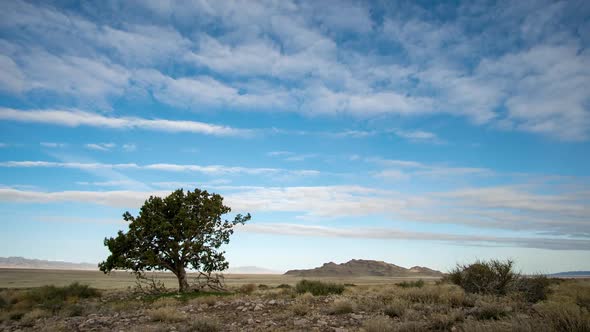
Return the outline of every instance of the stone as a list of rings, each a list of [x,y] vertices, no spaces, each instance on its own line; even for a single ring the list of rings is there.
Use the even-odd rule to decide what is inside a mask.
[[[297,326],[304,326],[308,324],[308,320],[304,319],[297,319],[294,321],[294,325]]]

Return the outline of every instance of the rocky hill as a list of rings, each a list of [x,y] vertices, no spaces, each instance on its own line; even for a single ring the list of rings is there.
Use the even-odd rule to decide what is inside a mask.
[[[403,267],[381,261],[369,260],[360,260],[354,259],[345,263],[337,264],[332,262],[326,263],[320,267],[306,270],[291,270],[286,272],[285,275],[304,277],[351,277],[372,276],[395,277],[410,277],[414,276],[433,277],[442,276],[442,272],[431,269],[425,267],[415,266],[408,269]]]

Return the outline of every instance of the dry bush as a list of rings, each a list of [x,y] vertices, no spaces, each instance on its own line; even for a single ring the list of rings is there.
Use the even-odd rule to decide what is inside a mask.
[[[23,315],[21,319],[21,322],[25,324],[31,324],[38,319],[42,318],[46,318],[51,316],[51,313],[46,310],[38,308],[35,308],[28,312]]]
[[[492,260],[488,261],[480,261],[467,265],[457,265],[455,269],[450,272],[445,279],[463,288],[466,292],[471,293],[505,295],[510,291],[514,283],[520,279],[520,275],[513,271],[514,262],[511,260],[502,261],[498,260]]]
[[[500,303],[495,302],[489,303],[480,303],[475,309],[472,313],[475,318],[479,320],[498,320],[509,315],[511,311],[506,306]]]
[[[378,316],[371,319],[367,320],[363,323],[363,327],[366,332],[390,332],[394,331],[393,322],[388,317],[384,316]]]
[[[163,307],[161,308],[153,309],[148,311],[148,314],[152,321],[161,322],[179,322],[187,320],[187,315],[171,307]]]
[[[245,284],[239,287],[237,291],[238,293],[245,294],[250,294],[254,292],[257,288],[258,287],[254,284],[250,283],[251,284]]]
[[[522,294],[524,298],[527,302],[534,303],[544,300],[546,300],[550,292],[550,285],[552,284],[552,280],[548,278],[544,275],[536,275],[529,277],[523,277],[514,282],[513,289],[518,292]]]
[[[387,304],[383,310],[384,314],[392,318],[402,318],[404,315],[408,306],[408,303],[404,301],[399,300],[395,300],[388,304]]]
[[[295,315],[300,316],[304,316],[308,314],[311,310],[311,309],[308,303],[302,302],[296,302],[291,305],[291,309]]]
[[[299,302],[303,302],[308,303],[312,301],[314,297],[312,293],[307,292],[302,294],[301,293],[298,297],[297,295],[297,301]]]
[[[437,313],[430,317],[429,322],[430,320],[430,329],[438,331],[445,331],[449,330],[458,323],[462,322],[464,320],[464,316],[462,312],[458,310],[456,310],[445,314],[441,313]]]
[[[535,304],[535,309],[547,324],[550,324],[557,331],[568,331],[573,332],[590,331],[590,314],[586,308],[583,308],[574,303],[562,302],[554,302],[550,301],[548,302],[542,302],[536,305]]]
[[[354,305],[350,300],[344,299],[336,299],[331,305],[328,309],[328,313],[332,315],[337,315],[341,314],[352,313],[354,310]]]

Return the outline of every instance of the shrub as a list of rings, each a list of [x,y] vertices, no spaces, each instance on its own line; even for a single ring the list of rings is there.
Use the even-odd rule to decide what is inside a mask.
[[[530,277],[525,277],[521,278],[516,282],[514,289],[522,294],[524,298],[527,302],[534,303],[544,300],[546,300],[550,292],[551,280],[544,275],[537,275]]]
[[[544,321],[551,325],[555,331],[582,332],[590,331],[590,313],[585,309],[573,303],[561,302],[551,302],[541,302],[535,306],[536,311],[540,314]]]
[[[319,281],[301,280],[296,285],[296,289],[297,293],[304,293],[309,292],[315,296],[322,295],[336,294],[340,294],[344,291],[345,287],[343,285],[334,283],[328,283]]]
[[[383,311],[384,311],[384,314],[392,318],[402,318],[404,315],[407,308],[408,304],[404,302],[397,300],[399,301],[394,301],[386,306]]]
[[[92,288],[87,285],[83,285],[76,282],[64,287],[47,286],[31,289],[19,297],[15,297],[13,305],[18,306],[27,307],[37,306],[42,309],[46,309],[55,313],[61,309],[66,301],[71,302],[75,302],[81,298],[88,298],[100,296],[100,292],[96,289]]]
[[[291,285],[287,284],[281,284],[276,287],[279,289],[291,289],[292,287]]]
[[[415,287],[416,288],[420,288],[424,286],[425,284],[425,282],[421,279],[420,279],[416,281],[406,281],[399,283],[395,284],[398,286],[404,288],[411,288]]]
[[[520,279],[520,275],[513,271],[514,262],[511,260],[502,261],[496,260],[488,261],[476,261],[475,263],[467,265],[459,265],[448,274],[447,280],[463,288],[467,293],[472,293],[504,295],[510,290],[514,283]]]
[[[243,284],[238,290],[239,293],[246,294],[250,294],[254,292],[257,288],[258,287],[254,284]]]
[[[498,303],[484,303],[480,305],[482,306],[477,307],[473,312],[474,317],[479,320],[497,320],[502,318],[508,315],[509,311],[505,307]]]
[[[343,299],[337,299],[330,307],[328,311],[328,313],[334,315],[350,313],[354,311],[353,307],[353,303],[347,300]]]
[[[303,316],[307,315],[310,311],[310,308],[308,304],[304,302],[295,302],[291,307],[292,310],[295,315],[299,316]]]
[[[161,322],[178,322],[186,320],[187,316],[183,313],[179,311],[174,308],[168,307],[164,307],[147,311],[152,321]]]

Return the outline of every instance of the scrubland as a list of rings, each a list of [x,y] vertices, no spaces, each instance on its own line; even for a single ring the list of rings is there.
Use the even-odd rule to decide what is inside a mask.
[[[452,277],[437,281],[419,281],[382,284],[359,284],[313,281],[277,285],[255,284],[231,285],[227,292],[203,292],[179,294],[172,292],[150,295],[141,295],[129,290],[99,290],[78,284],[62,287],[49,286],[25,289],[0,289],[0,331],[279,331],[365,331],[370,332],[395,331],[590,331],[590,280],[538,280],[528,283],[529,287],[510,288],[499,292],[491,291],[473,292],[453,283]],[[540,283],[547,287],[532,287]]]

